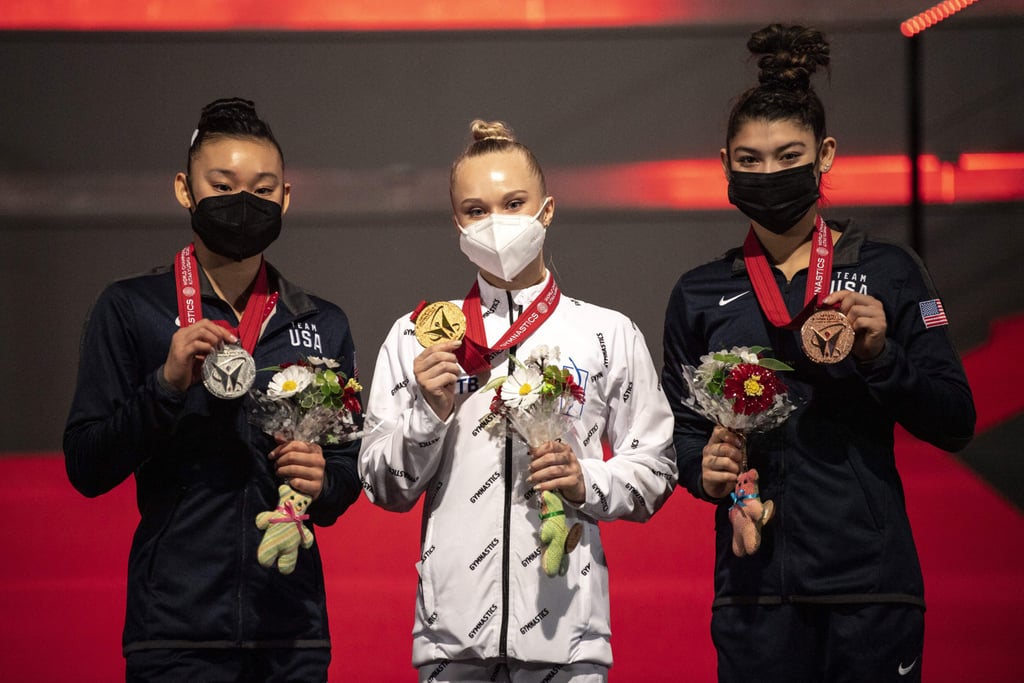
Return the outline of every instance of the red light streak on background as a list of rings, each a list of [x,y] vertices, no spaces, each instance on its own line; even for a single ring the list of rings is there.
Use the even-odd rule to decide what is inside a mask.
[[[688,3],[671,0],[475,0],[349,0],[340,3],[323,0],[219,0],[140,0],[136,2],[121,0],[3,0],[4,8],[0,16],[0,29],[57,30],[128,30],[151,31],[259,29],[264,30],[407,30],[510,29],[631,26],[676,23],[691,17]]]
[[[574,169],[558,169],[548,173],[560,199],[584,208],[632,208],[654,210],[718,210],[731,208],[727,198],[727,184],[721,163],[716,159],[643,162]],[[922,199],[928,204],[956,204],[1024,201],[1024,153],[962,154],[956,162],[943,161],[933,155],[921,156]],[[908,204],[910,200],[910,161],[906,156],[838,157],[823,184],[823,193],[829,206],[887,206]]]

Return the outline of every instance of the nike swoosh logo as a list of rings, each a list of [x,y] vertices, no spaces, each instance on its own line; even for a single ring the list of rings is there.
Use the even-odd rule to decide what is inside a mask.
[[[901,676],[906,676],[915,666],[917,662],[916,658],[910,665],[905,667],[901,662],[898,666],[898,674]]]
[[[724,306],[738,299],[746,294],[750,292],[750,290],[747,290],[739,294],[729,298],[722,296],[719,301],[719,306]]]

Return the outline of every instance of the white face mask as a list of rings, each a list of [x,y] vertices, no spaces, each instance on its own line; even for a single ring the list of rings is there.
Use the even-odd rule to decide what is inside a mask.
[[[538,213],[532,216],[525,215],[493,214],[464,228],[460,224],[460,248],[475,265],[487,272],[497,276],[506,281],[510,281],[522,272],[540,253],[547,230],[538,219],[551,199],[547,197]]]

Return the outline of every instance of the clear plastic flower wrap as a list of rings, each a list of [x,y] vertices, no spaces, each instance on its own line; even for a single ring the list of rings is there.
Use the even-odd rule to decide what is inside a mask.
[[[569,414],[573,404],[585,402],[584,391],[569,371],[558,364],[559,349],[540,346],[534,349],[524,362],[512,356],[515,368],[510,375],[493,380],[481,391],[495,390],[488,417],[496,416],[503,419],[489,420],[496,430],[502,429],[507,422],[515,433],[532,449],[546,442],[561,440],[571,427]],[[537,496],[540,522],[539,537],[542,549],[540,566],[548,577],[563,576],[568,572],[570,554],[582,538],[583,526],[579,521],[568,525],[564,504],[556,492],[544,490]]]
[[[254,389],[249,392],[250,404],[249,421],[266,433],[283,437],[287,441],[295,440],[325,444],[338,444],[359,438],[361,434],[357,418],[361,411],[358,394],[363,389],[354,378],[348,378],[336,369],[341,365],[334,360],[310,356],[293,363],[262,369],[275,372],[265,393]],[[313,497],[296,491],[287,479],[278,487],[279,500],[275,509],[258,513],[255,524],[264,534],[257,550],[257,562],[265,568],[275,567],[283,574],[290,574],[296,567],[299,547],[309,549],[314,541],[313,533],[302,524],[311,517],[306,511]]]
[[[275,372],[265,393],[254,389],[250,391],[251,404],[250,421],[268,434],[281,434],[287,440],[298,440],[332,445],[360,438],[361,432],[356,417],[362,412],[357,394],[363,389],[356,380],[336,370],[340,366],[335,360],[309,356],[293,364],[284,364],[263,369]]]
[[[484,387],[482,391],[496,390],[490,406],[490,413],[499,417],[507,418],[513,429],[531,448],[543,443],[561,439],[570,427],[569,410],[572,403],[584,403],[584,392],[568,370],[557,365],[560,351],[558,347],[539,346],[533,350],[524,363],[512,356],[516,367],[512,374],[494,380]]]
[[[682,372],[690,393],[682,403],[708,419],[740,435],[742,456],[738,479],[729,497],[732,502],[728,515],[733,531],[732,551],[739,557],[755,554],[761,545],[762,530],[774,514],[774,502],[761,499],[758,470],[748,467],[746,437],[752,433],[771,430],[783,423],[796,408],[777,372],[792,370],[789,365],[764,355],[766,347],[734,347],[700,356],[701,364],[697,367],[682,365]]]
[[[690,394],[682,400],[685,405],[713,422],[743,435],[772,429],[783,423],[796,407],[776,372],[792,370],[790,366],[776,359],[764,356],[765,347],[734,347],[700,356],[701,363],[697,368],[683,364],[682,373]]]

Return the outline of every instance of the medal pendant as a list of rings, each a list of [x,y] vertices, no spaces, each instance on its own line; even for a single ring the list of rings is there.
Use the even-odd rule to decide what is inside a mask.
[[[220,349],[213,352],[206,357],[202,367],[203,384],[212,395],[222,399],[234,399],[246,394],[253,385],[256,372],[254,358],[238,344],[226,344]]]
[[[804,323],[801,328],[802,346],[805,354],[814,362],[824,364],[835,364],[845,359],[852,349],[855,337],[855,333],[848,319],[841,312],[830,309],[821,309],[814,312]]]
[[[425,306],[415,320],[415,335],[420,344],[424,347],[429,347],[440,342],[463,339],[466,329],[466,319],[461,309],[450,301],[440,301]]]

